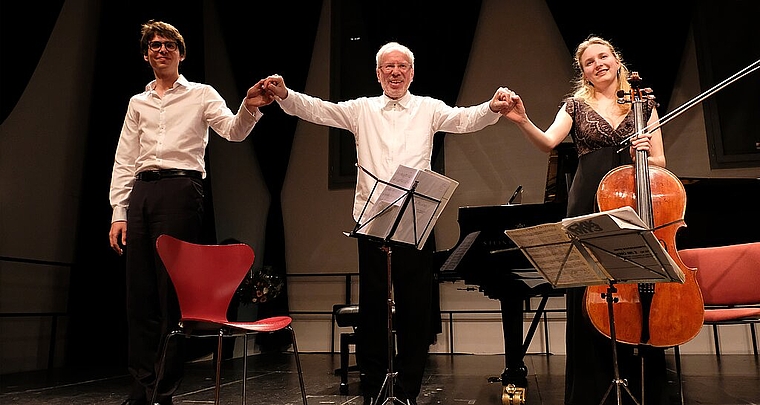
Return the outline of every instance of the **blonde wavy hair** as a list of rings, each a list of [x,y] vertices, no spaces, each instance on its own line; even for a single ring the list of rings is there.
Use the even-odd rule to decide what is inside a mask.
[[[628,93],[631,88],[629,77],[630,73],[621,56],[609,41],[594,35],[588,37],[578,45],[575,52],[574,65],[577,71],[577,75],[574,81],[573,95],[586,101],[590,101],[595,96],[595,89],[589,80],[585,80],[581,58],[583,54],[590,45],[601,45],[607,47],[612,55],[618,62],[620,67],[617,73],[617,90],[622,90]],[[630,103],[619,104],[619,108],[626,113],[630,110]]]

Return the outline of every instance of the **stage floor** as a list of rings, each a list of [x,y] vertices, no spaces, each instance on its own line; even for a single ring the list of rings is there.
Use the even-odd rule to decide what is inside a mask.
[[[82,367],[13,374],[0,376],[0,403],[6,405],[106,405],[119,405],[126,397],[131,382],[125,370],[91,367]],[[499,377],[504,368],[504,357],[499,355],[432,354],[430,358],[422,391],[417,404],[464,405],[503,405],[501,382],[489,382],[490,377]],[[685,404],[715,405],[760,404],[760,363],[754,355],[681,355]],[[248,405],[301,404],[297,373],[292,352],[250,355],[246,399]],[[348,395],[341,395],[339,390],[340,378],[334,373],[339,364],[339,355],[306,353],[301,356],[309,405],[333,404],[344,405],[360,405],[364,402],[359,389],[358,372],[349,373]],[[563,405],[565,357],[560,355],[528,355],[525,359],[529,372],[526,405]],[[188,363],[185,378],[174,400],[174,405],[192,405],[213,403],[214,366],[209,359]],[[226,360],[222,367],[222,405],[241,404],[242,359]],[[672,393],[672,404],[680,404],[672,352],[668,351],[669,382]]]

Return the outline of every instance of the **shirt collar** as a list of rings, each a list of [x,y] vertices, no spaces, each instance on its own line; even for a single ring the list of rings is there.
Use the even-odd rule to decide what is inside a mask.
[[[188,86],[189,82],[184,76],[185,75],[180,74],[178,78],[174,83],[172,88],[176,87],[179,85],[186,87]],[[146,85],[146,91],[151,91],[155,89],[156,84],[156,80],[154,79]]]
[[[412,97],[411,93],[408,91],[399,99],[392,99],[388,97],[384,94],[382,96],[382,104],[384,109],[391,109],[395,105],[399,105],[403,110],[409,108]]]

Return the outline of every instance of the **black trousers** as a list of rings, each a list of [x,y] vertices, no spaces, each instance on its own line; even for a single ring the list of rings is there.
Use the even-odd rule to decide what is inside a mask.
[[[419,250],[412,246],[390,246],[391,280],[395,306],[394,325],[396,332],[396,350],[393,368],[397,372],[395,397],[416,399],[420,391],[431,338],[431,320],[434,279],[432,265],[433,243],[429,240],[424,249]],[[359,325],[357,331],[356,355],[361,374],[362,389],[365,396],[377,396],[388,371],[388,335],[387,331],[388,317],[388,256],[382,243],[360,238],[358,242],[359,264]]]
[[[201,234],[203,213],[203,184],[201,180],[187,177],[173,177],[150,181],[136,180],[130,197],[127,219],[126,280],[128,335],[128,369],[135,381],[130,398],[138,400],[150,399],[156,384],[156,374],[164,337],[176,327],[180,314],[177,298],[166,270],[156,252],[155,243],[158,236],[165,233],[187,241],[198,242]],[[164,376],[157,388],[157,400],[163,403],[169,401],[179,385],[183,375],[184,356],[182,351],[183,339],[173,339],[168,349]]]

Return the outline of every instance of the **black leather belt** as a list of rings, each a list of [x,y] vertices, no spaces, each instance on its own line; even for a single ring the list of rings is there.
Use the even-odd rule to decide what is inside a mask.
[[[136,180],[147,181],[152,181],[159,180],[163,178],[184,177],[188,177],[198,179],[202,179],[202,175],[199,171],[179,169],[163,169],[157,170],[144,171],[136,174]]]

